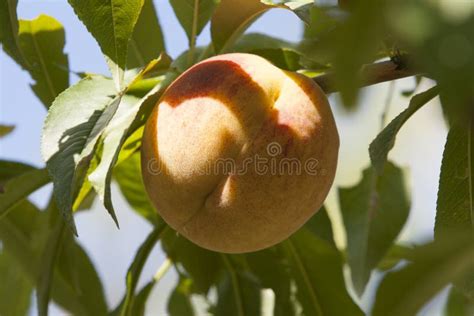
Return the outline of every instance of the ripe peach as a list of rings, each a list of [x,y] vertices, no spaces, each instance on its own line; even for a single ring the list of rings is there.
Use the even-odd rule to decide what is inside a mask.
[[[177,78],[164,94],[148,120],[143,137],[142,156],[142,174],[149,197],[164,220],[186,238],[207,249],[230,253],[250,252],[271,246],[285,239],[302,226],[321,206],[332,184],[336,170],[339,142],[338,132],[325,94],[311,79],[299,74],[281,70],[262,58],[254,55],[237,53],[217,56],[198,63]]]

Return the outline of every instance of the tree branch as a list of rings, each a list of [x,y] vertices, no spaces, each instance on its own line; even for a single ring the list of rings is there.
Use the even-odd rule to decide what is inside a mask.
[[[417,75],[417,72],[403,65],[390,60],[371,64],[364,66],[361,71],[362,82],[361,87],[369,86],[375,84],[394,80]],[[322,89],[327,94],[338,91],[335,85],[335,77],[334,73],[329,73],[312,78]]]

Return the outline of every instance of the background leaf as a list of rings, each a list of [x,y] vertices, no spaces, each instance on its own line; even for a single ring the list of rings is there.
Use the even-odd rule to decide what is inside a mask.
[[[40,265],[38,273],[38,280],[36,294],[38,315],[48,315],[48,310],[54,273],[55,268],[60,251],[64,241],[65,225],[65,221],[61,218],[55,217],[55,221],[50,230],[48,230],[48,235],[44,248],[40,257]],[[54,216],[58,213],[58,211],[53,201],[49,208],[50,208],[49,212],[54,212]]]
[[[473,170],[473,128],[471,124],[466,125],[454,122],[449,131],[443,155],[439,184],[435,225],[435,238],[438,239],[462,232],[473,235],[474,229],[473,219],[474,215],[473,186],[474,177]],[[473,295],[474,291],[474,265],[468,274],[464,276],[463,280],[456,284],[465,295]]]
[[[106,2],[99,0],[67,0],[73,8],[76,14],[97,41],[102,51],[107,57],[109,61],[109,66],[115,82],[117,90],[121,90],[123,82],[123,72],[126,64],[129,41],[132,36],[135,25],[140,15],[144,0],[111,0]]]
[[[230,316],[259,315],[261,307],[260,294],[261,287],[256,278],[247,272],[237,270],[234,266],[229,256],[225,254],[221,254],[221,257],[226,270],[217,287],[218,299],[215,309],[215,316],[228,315]]]
[[[387,160],[388,152],[393,148],[397,134],[406,121],[417,111],[424,105],[437,96],[439,91],[437,87],[434,87],[424,92],[416,95],[411,100],[408,108],[402,112],[383,129],[372,142],[369,147],[369,151],[372,164],[378,173],[382,172],[384,165]]]
[[[445,311],[445,316],[466,316],[474,314],[474,302],[464,295],[454,287],[450,291],[447,301]]]
[[[0,138],[4,137],[10,134],[15,128],[15,126],[11,125],[0,125]]]
[[[26,68],[25,62],[22,54],[19,48],[18,37],[19,28],[18,24],[17,13],[17,6],[18,0],[4,0],[0,2],[0,41],[6,54],[8,55],[20,65],[25,68]]]
[[[180,23],[185,31],[190,43],[195,42],[195,39],[201,32],[210,19],[219,0],[170,0],[170,3]]]
[[[435,237],[439,237],[461,231],[474,232],[472,213],[474,213],[474,204],[472,192],[472,186],[474,179],[472,164],[473,152],[472,154],[473,131],[470,126],[454,125],[449,131],[443,155],[440,178],[437,205],[437,210],[435,226]]]
[[[171,294],[168,303],[167,309],[170,316],[191,316],[195,315],[194,309],[190,300],[192,279],[180,278],[177,285]]]
[[[145,189],[141,175],[141,168],[140,154],[139,151],[115,167],[114,176],[121,191],[129,205],[140,215],[155,225],[158,221],[158,213],[152,206]]]
[[[392,163],[387,163],[381,175],[377,175],[372,167],[364,169],[362,179],[356,186],[339,189],[339,198],[343,220],[347,236],[347,254],[353,283],[358,295],[362,294],[369,279],[372,269],[374,269],[390,248],[406,222],[410,208],[410,203],[403,170]]]
[[[0,315],[19,316],[27,315],[30,305],[31,297],[33,288],[32,283],[24,274],[13,258],[9,254],[4,251],[0,251],[0,274],[2,277],[2,282],[0,282]]]
[[[275,297],[273,316],[296,315],[296,310],[294,294],[292,290],[292,285],[293,279],[290,274],[289,267],[286,258],[278,246],[256,252],[244,255],[248,264],[248,270],[258,278],[263,288],[268,288],[273,290]]]
[[[230,0],[222,0],[218,6],[211,20],[211,34],[213,46],[216,53],[224,53],[230,48],[240,34],[242,34],[249,25],[260,15],[273,6],[264,4],[258,0],[251,0],[243,2]]]
[[[56,97],[60,93],[69,86],[68,57],[63,51],[65,43],[65,35],[63,27],[57,20],[49,16],[43,15],[39,15],[35,20],[19,20],[19,44],[23,55],[28,65],[28,69],[35,83],[32,87],[33,90],[45,106],[49,108]]]
[[[186,275],[184,275],[193,279],[193,292],[203,294],[207,294],[210,288],[217,280],[222,267],[222,263],[219,254],[202,248],[192,243],[183,237],[179,235],[169,227],[164,233],[161,240],[162,248],[173,263],[180,268],[184,268]]]
[[[52,297],[54,301],[67,310],[76,315],[104,315],[107,309],[101,283],[93,265],[87,255],[72,237],[72,232],[66,232],[67,239],[63,245],[62,252],[59,256],[52,289]],[[40,211],[31,203],[23,201],[9,214],[0,221],[0,238],[4,251],[16,262],[15,266],[21,269],[23,275],[27,277],[31,284],[35,284],[38,276],[39,258],[38,249],[42,249],[42,244],[45,239],[44,228],[50,213]],[[67,251],[67,255],[62,254]]]
[[[14,178],[3,184],[1,186],[3,192],[0,195],[0,220],[17,205],[31,194],[49,182],[51,182],[46,169],[34,169],[32,170],[28,170]],[[12,164],[0,160],[0,166],[6,167]]]
[[[126,278],[126,292],[123,305],[121,309],[121,315],[125,316],[132,315],[134,301],[135,295],[135,290],[140,276],[147,259],[153,248],[161,236],[164,230],[168,226],[163,222],[152,231],[138,250],[133,261],[128,270]]]
[[[345,285],[342,272],[342,263],[338,250],[327,242],[320,239],[309,231],[303,228],[283,243],[283,247],[289,262],[291,273],[296,281],[297,289],[296,295],[303,309],[304,315],[364,315],[358,307],[352,300],[347,291]]]
[[[452,235],[451,238],[428,244],[422,247],[417,247],[417,251],[413,253],[413,262],[399,270],[387,274],[380,285],[377,291],[376,300],[372,311],[372,315],[377,316],[382,315],[386,316],[397,315],[415,315],[422,306],[445,286],[465,274],[474,262],[474,250],[471,237]]]
[[[149,63],[153,59],[157,58],[161,53],[165,51],[165,44],[162,31],[155,8],[152,0],[144,0],[144,4],[130,40],[128,47],[127,68],[133,68],[142,67]],[[149,39],[151,35],[152,40]]]

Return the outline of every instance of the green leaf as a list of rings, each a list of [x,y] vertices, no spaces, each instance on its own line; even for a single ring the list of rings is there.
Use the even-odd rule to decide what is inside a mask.
[[[333,235],[332,225],[326,209],[324,205],[305,223],[304,227],[309,231],[319,238],[326,241],[331,245],[336,246]]]
[[[292,289],[292,279],[286,259],[279,249],[279,247],[273,247],[253,253],[246,254],[245,256],[250,272],[257,277],[263,288],[268,288],[272,289],[275,295],[275,301],[273,315],[278,316],[295,315],[296,313]]]
[[[145,0],[112,0],[108,1],[94,0],[67,0],[73,8],[76,14],[97,41],[102,51],[109,61],[109,66],[112,73],[117,91],[122,89],[125,65],[126,66],[128,45],[143,6]]]
[[[15,126],[11,125],[0,125],[0,138],[1,138],[8,135],[9,134],[15,129]]]
[[[190,300],[192,281],[191,279],[181,277],[176,287],[172,292],[168,301],[167,309],[170,316],[191,316],[195,315],[194,309]]]
[[[474,314],[474,302],[464,295],[454,287],[452,287],[449,294],[445,309],[444,316],[468,316]]]
[[[397,10],[396,18],[385,19],[391,26],[391,34],[395,37],[398,46],[409,52],[414,65],[422,73],[435,80],[447,101],[447,105],[455,110],[460,110],[458,114],[462,117],[466,118],[470,117],[470,110],[472,106],[472,96],[474,77],[474,60],[471,53],[474,49],[474,16],[466,10],[465,18],[454,18],[445,12],[441,7],[421,1],[408,1],[401,3],[393,3],[388,12],[392,12],[393,8]]]
[[[361,296],[370,277],[371,272],[391,247],[406,222],[411,207],[403,170],[392,163],[387,163],[382,173],[379,176],[371,166],[364,170],[362,179],[358,184],[352,187],[339,189],[339,198],[343,220],[347,236],[347,246],[348,262],[351,269],[351,276],[356,292]]]
[[[134,300],[132,315],[137,316],[143,316],[147,315],[145,313],[146,303],[152,290],[156,283],[155,281],[151,281],[146,285],[142,288],[136,296]]]
[[[369,147],[369,151],[372,164],[379,174],[381,172],[386,162],[389,151],[393,148],[397,134],[407,120],[424,105],[437,96],[439,91],[437,87],[434,87],[426,91],[416,95],[411,99],[408,108],[402,112],[383,129],[372,142]]]
[[[448,134],[443,156],[439,183],[439,187],[437,203],[437,211],[435,225],[435,238],[440,237],[461,231],[470,232],[474,232],[474,209],[473,190],[474,172],[472,163],[474,155],[473,150],[473,143],[474,141],[472,125],[466,126],[459,124],[451,126]]]
[[[367,0],[359,3],[344,22],[338,26],[331,36],[329,43],[331,52],[331,59],[335,73],[335,83],[341,93],[342,100],[346,106],[353,106],[357,98],[361,80],[360,72],[360,68],[365,64],[373,61],[377,56],[378,49],[382,46],[381,40],[383,36],[385,28],[385,23],[384,14],[387,0]]]
[[[121,315],[124,316],[132,315],[136,287],[143,268],[149,255],[157,242],[160,238],[167,225],[163,222],[152,231],[138,250],[132,263],[128,270],[126,278],[126,284],[127,288],[125,296],[123,305],[121,309]]]
[[[131,134],[143,121],[143,117],[148,115],[157,102],[163,91],[168,81],[164,79],[163,84],[156,85],[147,95],[140,99],[129,95],[124,95],[118,108],[112,119],[104,130],[102,136],[102,153],[100,162],[93,172],[88,177],[89,180],[110,214],[115,214],[112,202],[110,187],[112,176],[112,170],[119,158],[120,151],[127,139]]]
[[[17,316],[22,316],[28,314],[33,287],[32,289],[32,282],[25,276],[12,257],[4,251],[0,251],[0,274],[2,277],[2,282],[0,282],[0,315]]]
[[[65,90],[69,86],[68,57],[63,51],[65,43],[65,34],[63,26],[55,19],[49,16],[43,15],[39,15],[35,20],[19,20],[19,43],[21,51],[28,66],[28,70],[35,83],[32,87],[33,90],[46,107],[49,108],[58,94]]]
[[[28,68],[25,64],[24,58],[19,48],[18,37],[19,28],[18,24],[17,13],[17,6],[18,0],[4,0],[0,2],[0,42],[2,43],[3,49],[10,57],[23,67]]]
[[[201,32],[210,19],[219,0],[170,0],[170,3],[180,23],[185,31],[189,41],[189,43],[195,43],[196,38]]]
[[[229,50],[239,35],[243,33],[248,26],[267,10],[273,7],[273,5],[264,4],[258,0],[240,1],[226,0],[222,0],[217,7],[211,20],[211,36],[214,49],[216,53],[223,53]]]
[[[295,280],[297,288],[297,297],[303,309],[304,315],[364,315],[358,306],[353,302],[346,289],[342,272],[342,263],[338,250],[327,242],[318,238],[304,227],[282,244],[289,263],[291,273]]]
[[[165,51],[165,45],[162,30],[152,0],[144,0],[144,4],[130,40],[128,48],[127,68],[133,68],[142,67],[148,64],[153,59],[158,57],[161,53]]]
[[[231,260],[230,256],[226,254],[221,254],[222,261],[226,269],[226,272],[221,279],[217,287],[218,300],[215,309],[215,316],[231,316],[260,315],[261,307],[260,294],[261,286],[256,278],[252,275],[245,271],[237,270]]]
[[[386,271],[390,270],[393,268],[403,260],[410,260],[410,255],[413,251],[413,247],[405,246],[406,245],[395,244],[390,248],[382,259],[377,266],[377,270]]]
[[[141,168],[140,153],[138,152],[118,165],[116,167],[114,171],[114,177],[123,195],[132,208],[140,215],[155,225],[158,223],[158,213],[153,207],[145,190],[142,178]]]
[[[401,269],[387,274],[380,285],[377,291],[375,303],[371,314],[375,316],[415,315],[430,299],[451,282],[461,277],[471,268],[474,263],[474,249],[471,236],[465,237],[460,237],[454,234],[449,238],[434,242],[421,247],[417,247],[412,258],[413,261]]]
[[[220,270],[222,266],[218,253],[213,252],[202,248],[192,243],[170,228],[165,231],[161,240],[161,244],[164,251],[172,262],[183,267],[187,274],[193,281],[193,292],[201,294],[207,294],[211,286],[217,281]]]
[[[474,217],[473,182],[474,180],[473,165],[474,132],[472,118],[467,126],[463,123],[453,122],[449,131],[443,155],[439,184],[437,203],[437,210],[435,224],[435,239],[461,232],[472,235],[474,232]],[[462,282],[456,284],[464,294],[472,296],[474,293],[474,266],[469,273],[463,277]]]
[[[52,298],[58,304],[75,315],[104,315],[107,309],[101,283],[92,263],[86,254],[73,238],[72,234],[67,231],[68,240],[63,243],[62,252],[67,251],[67,256],[62,254],[59,256],[52,291]],[[39,211],[36,207],[26,200],[16,206],[14,210],[0,221],[0,238],[4,251],[14,259],[18,268],[22,270],[22,274],[27,277],[31,284],[35,284],[37,280],[39,263],[39,254],[37,250],[42,248],[45,235],[45,228],[48,221],[48,213]]]
[[[62,246],[64,241],[65,225],[65,221],[60,218],[56,218],[55,222],[50,232],[41,255],[36,294],[38,315],[40,316],[44,316],[48,315],[48,309],[52,286],[55,267]],[[57,213],[58,211],[53,201],[49,211]]]
[[[107,305],[101,281],[93,263],[85,251],[76,241],[71,231],[66,230],[61,252],[57,260],[55,276],[52,291],[52,298],[60,305],[69,310],[75,315],[106,315],[107,311]]]
[[[35,170],[36,168],[30,165],[15,161],[1,160],[0,161],[0,185],[5,185],[6,182],[11,179],[21,175],[22,174],[29,171]]]
[[[50,182],[50,178],[46,169],[34,169],[30,170],[26,170],[22,173],[6,182],[6,184],[2,186],[3,193],[0,193],[0,220],[10,212],[16,206],[32,193],[40,188]],[[8,167],[11,163],[0,161],[0,167]]]
[[[287,70],[294,71],[302,69],[323,69],[327,68],[325,65],[313,60],[298,49],[295,44],[273,37],[264,34],[256,33],[250,33],[248,34],[244,34],[234,45],[233,51],[240,52],[244,52],[258,55],[263,57],[278,67]]]
[[[72,214],[72,207],[74,198],[81,186],[91,158],[94,153],[97,140],[114,114],[120,101],[120,96],[116,96],[112,81],[101,76],[92,76],[83,79],[60,94],[53,104],[44,123],[42,139],[42,154],[54,184],[54,193],[57,200],[57,204],[63,216],[72,229],[76,232]],[[116,222],[115,214],[111,214]]]

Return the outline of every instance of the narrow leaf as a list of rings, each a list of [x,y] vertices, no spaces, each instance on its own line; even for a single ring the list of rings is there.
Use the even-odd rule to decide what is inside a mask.
[[[55,266],[64,240],[65,226],[65,221],[61,218],[57,218],[48,238],[40,260],[39,275],[36,292],[38,315],[40,316],[44,316],[48,315],[48,309],[54,275]],[[51,212],[58,212],[55,206],[51,206]]]
[[[123,81],[123,71],[126,65],[128,45],[145,0],[112,0],[108,1],[94,0],[67,0],[73,8],[76,14],[97,41],[102,51],[109,61],[109,65],[118,92],[122,89]]]
[[[102,154],[100,162],[94,171],[88,177],[89,180],[110,214],[115,214],[112,202],[110,187],[112,176],[112,170],[118,160],[120,151],[126,140],[141,121],[144,114],[149,113],[156,103],[164,89],[164,85],[157,84],[145,97],[139,99],[129,95],[124,96],[115,114],[108,125],[104,130],[102,138]]]
[[[225,254],[220,254],[226,270],[226,272],[217,287],[218,297],[217,305],[215,309],[215,316],[234,316],[259,315],[261,308],[261,301],[260,296],[261,286],[256,278],[247,272],[236,269],[233,264],[229,255]]]
[[[273,290],[275,297],[273,315],[278,316],[294,315],[297,314],[292,291],[292,285],[293,279],[288,268],[287,260],[281,252],[278,247],[271,247],[271,248],[256,252],[247,254],[245,256],[250,272],[257,277],[263,288],[268,288]]]
[[[265,4],[258,0],[250,0],[245,2],[230,0],[222,0],[217,7],[211,20],[211,35],[215,53],[223,53],[229,50],[239,35],[243,33],[248,26],[262,14],[274,6],[272,5]]]
[[[436,238],[462,231],[474,233],[474,200],[473,191],[474,176],[473,163],[474,151],[473,143],[474,139],[473,135],[474,127],[471,125],[466,126],[459,124],[453,124],[449,131],[443,155],[439,185],[437,204],[437,210],[435,226],[435,236]]]
[[[360,182],[354,187],[339,189],[339,199],[345,228],[347,236],[347,245],[348,261],[354,286],[358,294],[362,294],[369,279],[371,272],[391,247],[404,225],[407,219],[410,207],[410,203],[403,170],[391,163],[387,163],[382,174],[377,175],[373,168],[369,167],[363,171],[363,176]]]
[[[14,130],[15,126],[11,125],[0,125],[0,138],[1,138],[8,135],[9,134]]]
[[[369,147],[369,151],[372,164],[379,173],[383,171],[383,168],[386,162],[389,151],[393,148],[397,134],[407,120],[424,105],[437,96],[439,91],[437,87],[434,87],[426,91],[416,95],[411,99],[408,108],[401,113],[386,126],[377,136],[372,142]]]
[[[98,276],[91,261],[69,232],[70,238],[64,244],[62,250],[70,249],[66,261],[63,255],[59,255],[52,292],[52,299],[62,307],[75,315],[104,315],[107,310],[102,287]],[[38,248],[43,246],[38,243],[44,239],[44,229],[48,219],[46,212],[41,212],[31,203],[24,201],[16,206],[14,210],[0,221],[0,238],[3,248],[16,262],[15,266],[21,269],[23,275],[27,277],[31,284],[35,284],[37,280],[39,263]],[[69,271],[73,268],[76,274],[73,280]],[[72,266],[70,261],[75,262]]]
[[[190,43],[195,42],[195,38],[199,35],[211,17],[218,2],[218,0],[170,0],[171,5],[180,23],[185,31],[187,36]]]
[[[33,90],[46,107],[49,108],[58,94],[65,90],[69,86],[68,57],[63,51],[65,43],[65,34],[63,26],[57,20],[52,17],[44,15],[40,15],[34,20],[19,20],[19,43],[21,51],[28,65],[28,70],[35,83],[32,87]]]
[[[153,207],[146,193],[141,174],[141,168],[140,153],[138,152],[116,166],[114,173],[114,177],[123,195],[134,211],[155,225],[158,223],[158,213]]]
[[[342,272],[342,263],[338,250],[324,240],[320,239],[306,229],[303,228],[286,241],[282,245],[288,259],[291,273],[295,280],[297,287],[297,297],[303,309],[304,315],[364,315],[359,308],[353,301],[346,290]]]
[[[136,287],[143,268],[149,255],[165,229],[168,226],[163,222],[152,231],[138,250],[132,263],[128,270],[126,278],[126,284],[127,288],[124,300],[124,303],[121,310],[121,315],[124,316],[132,315]]]
[[[387,274],[380,285],[377,291],[375,303],[371,314],[375,316],[384,315],[382,316],[414,315],[434,296],[448,284],[463,276],[474,264],[474,249],[471,237],[460,237],[456,235],[452,235],[451,237],[441,241],[439,240],[421,247],[417,247],[416,252],[413,253],[413,261],[401,269]]]
[[[211,286],[215,284],[222,269],[222,262],[219,254],[202,248],[189,241],[171,229],[167,229],[164,233],[161,239],[161,244],[164,251],[173,263],[182,266],[193,281],[193,292],[201,294],[207,294]]]
[[[4,193],[4,187],[5,183],[13,178],[17,177],[21,175],[26,172],[35,170],[36,168],[30,165],[15,161],[4,160],[0,160],[0,186],[2,189],[0,193]]]
[[[18,37],[19,28],[18,24],[17,13],[17,6],[18,0],[4,0],[0,2],[0,42],[2,43],[3,49],[8,55],[20,65],[25,68],[26,68],[25,62],[22,54],[19,48]]]
[[[0,221],[5,216],[16,206],[32,193],[48,183],[50,180],[46,169],[34,169],[25,172],[16,177],[13,178],[1,186],[3,192],[0,195]],[[0,166],[7,166],[5,162],[0,162]]]
[[[468,316],[474,314],[474,301],[461,293],[461,292],[454,287],[452,287],[449,294],[445,309],[444,316]]]
[[[176,287],[172,292],[168,301],[167,308],[168,312],[170,316],[194,316],[195,314],[190,298],[191,292],[192,280],[190,279],[181,277]]]
[[[54,193],[57,200],[57,204],[64,218],[75,232],[75,227],[72,215],[72,208],[74,199],[83,181],[90,160],[94,152],[97,140],[117,109],[120,97],[116,96],[112,81],[99,76],[85,78],[59,95],[52,105],[44,124],[42,139],[42,154],[54,184]]]
[[[439,184],[437,203],[437,210],[435,224],[435,239],[439,239],[456,233],[463,232],[472,236],[474,233],[474,175],[473,167],[474,160],[474,128],[472,119],[466,124],[453,121],[449,131],[443,155]],[[472,296],[474,293],[474,266],[456,286],[466,295]]]
[[[27,315],[29,310],[31,299],[32,289],[33,291],[32,283],[25,275],[12,256],[11,256],[4,251],[0,251],[0,273],[2,280],[0,283],[0,315],[19,316]]]
[[[152,0],[144,0],[144,4],[130,40],[128,48],[127,68],[133,68],[142,67],[149,63],[153,59],[158,57],[161,53],[165,51],[165,44],[161,27]],[[150,36],[152,36],[152,40],[150,40]]]

